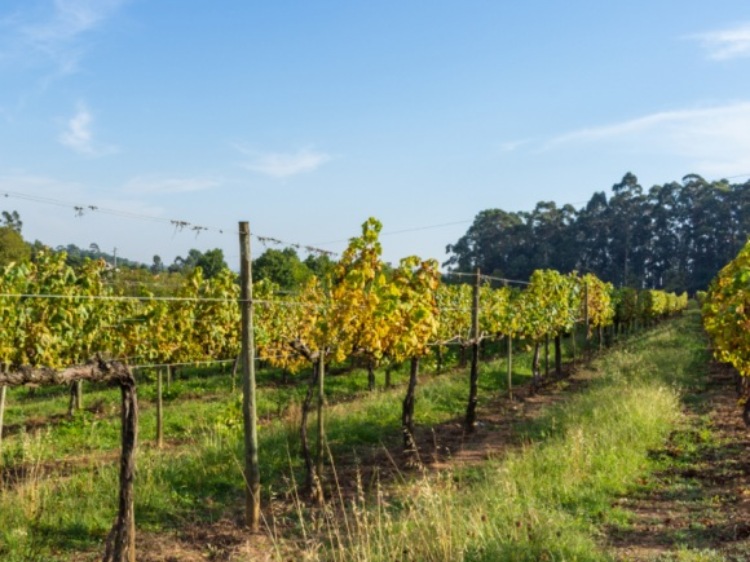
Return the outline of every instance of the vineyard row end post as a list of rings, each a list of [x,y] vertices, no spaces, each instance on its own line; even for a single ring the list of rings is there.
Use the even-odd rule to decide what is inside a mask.
[[[242,348],[241,355],[243,379],[243,414],[245,457],[244,473],[246,498],[245,507],[245,521],[251,531],[258,531],[260,522],[260,481],[258,455],[257,417],[256,406],[255,356],[253,326],[252,281],[249,222],[239,222],[240,253],[240,278],[241,292],[240,296],[241,312],[241,342]]]

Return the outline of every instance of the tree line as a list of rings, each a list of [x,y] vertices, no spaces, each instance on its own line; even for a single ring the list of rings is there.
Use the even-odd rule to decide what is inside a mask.
[[[750,234],[750,179],[744,183],[731,183],[725,179],[711,182],[695,174],[686,175],[681,182],[670,182],[644,190],[633,173],[627,173],[620,182],[613,185],[609,198],[605,192],[596,192],[582,209],[577,209],[568,203],[560,207],[553,201],[542,201],[531,211],[510,212],[499,209],[488,209],[480,212],[466,233],[455,243],[447,246],[448,260],[443,264],[454,270],[471,271],[478,269],[508,278],[527,279],[535,269],[553,269],[563,272],[593,273],[601,279],[622,286],[694,292],[706,288],[718,270],[736,255]]]

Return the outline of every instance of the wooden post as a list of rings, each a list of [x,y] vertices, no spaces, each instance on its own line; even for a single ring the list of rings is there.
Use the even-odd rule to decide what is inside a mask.
[[[239,231],[241,262],[240,267],[242,331],[241,337],[242,349],[243,392],[243,413],[245,456],[245,489],[246,493],[245,512],[246,523],[251,531],[258,531],[260,522],[260,481],[258,457],[258,445],[256,411],[255,355],[254,346],[252,292],[252,281],[249,222],[239,222]]]
[[[549,379],[549,334],[546,334],[545,337],[544,349],[545,351],[545,378]]]
[[[157,397],[156,410],[157,420],[156,433],[157,447],[162,449],[163,443],[163,370],[158,368],[157,381]]]
[[[316,468],[319,482],[322,486],[325,436],[324,429],[324,412],[325,397],[324,388],[325,366],[325,352],[321,350],[318,357],[318,375],[317,388],[318,392],[317,403],[317,447]],[[323,501],[323,495],[321,491],[319,500]]]
[[[473,289],[472,316],[472,353],[470,377],[470,389],[465,421],[465,428],[468,433],[474,431],[476,423],[476,411],[478,399],[478,380],[479,342],[479,300],[481,276],[480,269],[477,269],[475,283]]]

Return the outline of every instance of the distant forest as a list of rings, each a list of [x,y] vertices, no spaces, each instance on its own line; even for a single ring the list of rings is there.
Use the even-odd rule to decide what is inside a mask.
[[[464,236],[446,248],[451,257],[443,264],[452,270],[472,271],[479,267],[484,273],[515,279],[527,279],[535,269],[550,268],[565,272],[592,273],[617,285],[693,292],[705,288],[718,271],[735,256],[750,235],[750,181],[734,185],[726,180],[708,182],[694,173],[684,177],[682,181],[656,185],[645,191],[634,174],[628,172],[620,182],[613,185],[610,198],[603,192],[595,193],[585,207],[578,210],[569,204],[559,207],[552,201],[539,202],[532,212],[509,212],[499,209],[490,209],[480,212]]]

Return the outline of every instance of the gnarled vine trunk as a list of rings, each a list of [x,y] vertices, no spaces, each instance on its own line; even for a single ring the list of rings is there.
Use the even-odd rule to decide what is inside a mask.
[[[417,451],[416,442],[414,438],[414,420],[415,392],[418,381],[419,358],[413,357],[411,361],[409,383],[408,381],[407,392],[402,404],[402,426],[404,451],[416,455]]]
[[[538,387],[540,383],[541,374],[540,369],[540,343],[535,341],[532,359],[532,390],[535,391]]]
[[[367,361],[368,383],[368,390],[372,392],[375,388],[376,379],[375,378],[375,364],[374,360],[370,359]]]
[[[473,432],[476,426],[476,411],[478,400],[478,372],[479,350],[479,342],[475,341],[472,345],[472,353],[470,375],[470,388],[465,420],[465,430],[469,433]]]
[[[121,431],[122,445],[120,461],[120,479],[118,513],[112,528],[107,537],[103,562],[136,562],[135,545],[134,484],[138,410],[135,378],[127,366],[119,362],[105,362],[97,359],[89,364],[72,366],[60,371],[51,368],[41,367],[21,366],[12,372],[5,370],[0,373],[0,386],[45,385],[70,385],[80,381],[116,383],[120,386],[122,403],[121,408]]]
[[[320,481],[311,452],[308,435],[308,420],[312,407],[312,403],[318,380],[318,364],[314,363],[311,377],[309,382],[308,387],[302,406],[300,430],[301,451],[305,468],[305,479],[303,491],[306,495],[312,499],[320,499]]]
[[[122,405],[121,417],[122,423],[122,447],[120,463],[120,484],[118,514],[114,524],[107,538],[103,562],[136,562],[135,535],[134,490],[133,484],[135,473],[135,453],[137,442],[137,423],[138,413],[135,380],[120,382]]]

